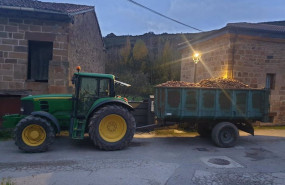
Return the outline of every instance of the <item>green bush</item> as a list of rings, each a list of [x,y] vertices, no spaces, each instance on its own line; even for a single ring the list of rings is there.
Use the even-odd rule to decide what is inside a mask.
[[[10,180],[12,179],[8,178],[3,178],[0,183],[0,185],[15,185],[15,183]]]

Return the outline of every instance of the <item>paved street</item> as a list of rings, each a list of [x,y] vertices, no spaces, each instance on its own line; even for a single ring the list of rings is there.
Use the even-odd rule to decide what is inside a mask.
[[[7,181],[23,185],[29,184],[44,185],[50,184],[67,185],[75,184],[130,185],[138,184],[143,185],[156,185],[165,184],[169,185],[200,184],[222,184],[226,185],[235,184],[259,185],[268,184],[285,184],[285,130],[266,130],[262,129],[256,131],[256,136],[250,136],[243,131],[236,147],[224,149],[215,147],[210,140],[199,137],[196,133],[190,134],[182,134],[178,137],[168,136],[155,136],[151,134],[137,134],[130,146],[126,150],[108,152],[99,150],[93,147],[93,144],[87,139],[83,141],[76,141],[70,140],[66,137],[57,137],[56,141],[48,152],[31,154],[19,151],[12,141],[0,141],[0,178],[2,182]]]

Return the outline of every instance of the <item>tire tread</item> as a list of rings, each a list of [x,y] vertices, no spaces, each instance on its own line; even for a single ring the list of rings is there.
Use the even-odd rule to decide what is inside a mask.
[[[120,150],[128,146],[132,139],[134,135],[135,131],[135,120],[132,114],[125,108],[121,106],[117,105],[106,105],[93,114],[93,115],[90,120],[89,129],[89,136],[93,142],[95,146],[96,146],[100,149],[108,151],[119,150]],[[127,125],[127,129],[126,136],[123,137],[123,142],[122,140],[118,141],[116,145],[110,144],[109,143],[100,141],[102,140],[97,131],[98,127],[99,121],[101,121],[100,117],[107,112],[108,115],[109,111],[111,114],[119,110],[120,110],[122,115],[121,116],[129,120],[126,120]]]
[[[14,130],[14,137],[15,143],[18,147],[19,149],[24,151],[26,152],[33,153],[44,152],[48,150],[51,144],[53,144],[55,139],[55,132],[53,126],[45,119],[40,117],[32,116],[28,116],[19,121]],[[40,122],[46,125],[48,130],[48,132],[46,129],[46,141],[44,141],[44,143],[39,146],[34,147],[26,145],[23,141],[22,138],[22,132],[25,127],[29,125],[29,123],[34,123],[32,122],[38,123]]]
[[[237,128],[233,123],[227,122],[223,122],[219,123],[213,128],[212,133],[212,140],[216,145],[220,147],[225,148],[233,147],[236,143],[237,139],[239,135],[238,129]],[[234,129],[235,134],[234,138],[235,137],[233,142],[229,143],[226,144],[221,142],[219,138],[219,135],[220,131],[225,127],[230,127]]]

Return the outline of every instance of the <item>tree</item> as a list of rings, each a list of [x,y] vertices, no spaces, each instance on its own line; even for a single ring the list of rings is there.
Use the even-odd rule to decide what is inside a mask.
[[[130,39],[128,36],[126,39],[126,43],[124,47],[120,50],[120,54],[122,58],[122,62],[123,64],[127,64],[129,60],[131,53],[131,46]]]
[[[111,34],[106,40],[105,42],[109,45],[107,52],[109,61],[106,65],[106,72],[114,74],[121,80],[132,85],[130,88],[120,87],[116,89],[116,93],[130,97],[140,96],[143,97],[148,97],[148,95],[153,93],[154,87],[156,85],[171,80],[180,80],[180,63],[179,61],[180,55],[176,47],[178,42],[183,42],[182,41],[173,40],[171,35],[165,34],[158,37],[152,33],[148,33],[141,36],[131,37],[133,36],[117,37]],[[132,41],[134,41],[134,46],[132,45]]]
[[[163,72],[164,72],[163,76],[163,80],[165,81],[169,80],[173,80],[172,77],[171,65],[172,61],[172,57],[170,45],[169,41],[166,41],[166,43],[164,45],[162,56],[162,60]]]
[[[133,56],[134,60],[138,61],[142,60],[146,58],[148,54],[148,50],[146,45],[145,44],[143,40],[139,39],[140,40],[137,40],[134,46],[133,51]]]
[[[107,38],[115,37],[117,36],[113,33],[109,33],[106,37]]]

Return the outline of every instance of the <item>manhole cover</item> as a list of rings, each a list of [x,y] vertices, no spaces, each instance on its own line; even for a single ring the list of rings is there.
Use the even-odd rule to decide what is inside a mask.
[[[212,158],[208,160],[208,162],[213,164],[220,165],[229,165],[230,163],[230,161],[224,159],[216,158]]]
[[[209,156],[207,157],[202,157],[201,160],[207,165],[211,167],[220,168],[233,168],[244,167],[230,158],[226,156]]]

